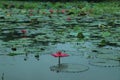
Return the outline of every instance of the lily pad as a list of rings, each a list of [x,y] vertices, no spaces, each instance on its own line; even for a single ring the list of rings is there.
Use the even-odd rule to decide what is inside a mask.
[[[99,58],[105,59],[116,60],[120,60],[120,55],[116,54],[117,55],[113,54],[97,54],[96,57]]]
[[[103,32],[101,33],[102,37],[107,37],[111,35],[111,33],[107,31],[105,32]]]
[[[89,62],[89,64],[96,66],[105,67],[119,67],[120,66],[120,62],[118,61],[105,59],[91,59]]]
[[[82,39],[85,37],[82,32],[80,32],[77,34],[77,38]]]
[[[16,50],[18,51],[13,51],[6,55],[13,56],[18,55],[25,54],[25,51],[22,51],[18,50],[20,51]]]
[[[51,71],[62,72],[75,73],[87,71],[87,70],[90,68],[84,65],[78,64],[62,63],[60,66],[56,65],[55,66],[51,66],[50,69]]]

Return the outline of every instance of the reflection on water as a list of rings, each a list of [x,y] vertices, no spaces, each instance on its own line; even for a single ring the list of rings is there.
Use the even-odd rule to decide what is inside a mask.
[[[61,72],[74,73],[83,72],[88,70],[90,68],[84,65],[79,64],[75,64],[69,63],[70,64],[66,63],[61,63],[63,64],[51,66],[50,69],[52,71]]]
[[[0,58],[0,72],[1,80],[82,80],[80,79],[85,80],[120,80],[119,73],[120,75],[120,67],[99,67],[93,66],[88,64],[88,60],[80,57],[81,56],[71,56],[64,58],[61,59],[61,63],[69,63],[69,64],[73,63],[79,64],[83,64],[89,67],[89,70],[84,72],[76,73],[63,73],[65,72],[57,73],[49,70],[50,66],[56,65],[57,63],[57,59],[52,57],[53,56],[47,55],[43,55],[39,56],[39,59],[41,60],[36,60],[35,55],[30,55],[26,56],[28,57],[26,61],[24,61],[24,59],[25,55],[13,56],[7,56],[1,55]]]
[[[2,73],[1,79],[4,80],[4,73]]]

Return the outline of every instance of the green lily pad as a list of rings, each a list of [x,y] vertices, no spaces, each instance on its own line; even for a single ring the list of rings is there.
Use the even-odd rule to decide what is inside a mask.
[[[120,65],[119,61],[112,60],[104,59],[91,59],[89,62],[89,64],[96,66],[105,67],[119,67]]]
[[[82,39],[85,37],[82,32],[80,32],[77,34],[77,38]]]
[[[12,56],[24,54],[26,53],[23,51],[22,51],[16,50],[18,51],[13,51],[6,55]]]
[[[111,33],[107,31],[105,32],[103,32],[101,33],[102,37],[107,37],[111,36]]]
[[[112,54],[97,54],[96,57],[99,58],[112,60],[120,60],[120,55],[116,54],[118,55]]]
[[[50,69],[51,71],[62,72],[75,73],[87,71],[89,68],[90,67],[79,64],[73,64],[67,63],[63,63],[61,64],[59,65],[61,66],[55,65],[56,66],[51,66]]]

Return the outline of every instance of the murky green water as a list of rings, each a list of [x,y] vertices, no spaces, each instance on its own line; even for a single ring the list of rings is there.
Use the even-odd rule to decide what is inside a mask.
[[[80,57],[78,56],[71,56],[64,58],[61,59],[61,62],[64,63],[71,63],[82,64],[87,65],[90,69],[87,71],[79,73],[66,73],[62,72],[58,73],[56,72],[50,71],[50,66],[56,65],[58,60],[50,55],[44,55],[40,56],[40,60],[39,61],[35,59],[34,55],[29,55],[27,61],[24,61],[24,55],[19,55],[21,56],[8,57],[10,56],[0,56],[0,74],[1,76],[3,72],[4,74],[4,80],[34,80],[32,79],[36,80],[40,79],[41,80],[51,80],[49,79],[56,80],[87,80],[120,80],[119,73],[120,75],[120,67],[100,67],[92,66],[88,64],[88,60]]]

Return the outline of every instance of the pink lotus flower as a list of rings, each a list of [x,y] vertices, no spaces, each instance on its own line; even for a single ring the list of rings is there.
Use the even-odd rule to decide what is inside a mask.
[[[63,53],[60,51],[57,52],[53,54],[51,54],[52,56],[57,57],[58,57],[58,65],[60,68],[60,59],[61,57],[65,57],[70,56],[68,54],[64,53]]]
[[[24,35],[26,32],[26,30],[21,30],[21,31]]]
[[[59,51],[53,54],[51,54],[52,56],[57,57],[66,57],[70,55],[63,53],[60,51]]]
[[[65,12],[64,8],[63,10],[62,8],[61,13],[64,14]]]
[[[50,9],[49,11],[52,15],[54,12],[54,10]]]
[[[23,33],[22,38],[26,38],[26,32],[28,31],[24,30],[22,30],[21,29],[22,35]]]
[[[68,16],[67,21],[70,21],[72,19],[69,17]]]

